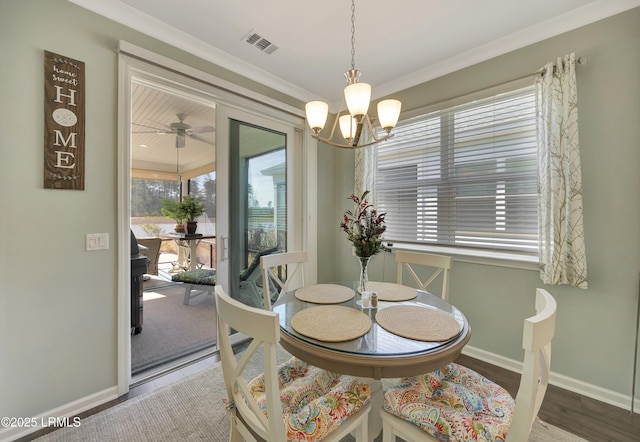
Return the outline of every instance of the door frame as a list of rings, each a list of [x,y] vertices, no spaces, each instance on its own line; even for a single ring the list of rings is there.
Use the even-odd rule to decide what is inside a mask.
[[[300,145],[300,131],[290,125],[264,115],[226,106],[218,106],[216,110],[216,136],[220,136],[221,143],[216,143],[216,166],[220,165],[220,173],[216,173],[216,187],[231,189],[229,165],[231,161],[230,154],[230,119],[256,127],[281,133],[286,136],[287,224],[287,249],[292,250],[301,250],[305,248],[303,215],[302,211],[304,204],[303,186],[296,186],[296,183],[302,183],[303,166]],[[227,259],[228,253],[225,249],[229,243],[230,217],[230,197],[229,192],[216,193],[216,221],[217,253],[217,284],[221,285],[227,293],[231,292],[229,285],[229,263]],[[222,224],[218,223],[219,218],[223,220]]]
[[[295,135],[292,146],[299,158],[299,170],[295,171],[301,190],[295,222],[299,229],[299,243],[293,246],[309,251],[309,261],[307,267],[307,280],[312,284],[317,278],[317,144],[304,120],[304,111],[232,83],[127,42],[121,40],[118,45],[119,70],[118,91],[118,138],[117,241],[118,253],[117,272],[118,276],[117,289],[117,388],[119,396],[128,393],[131,380],[130,289],[130,169],[131,139],[130,132],[131,110],[131,81],[135,78],[140,78],[194,95],[216,103],[216,120],[220,111],[225,115],[225,110],[244,116],[253,115],[293,127]],[[222,171],[216,165],[216,179],[218,188],[221,178],[228,183],[228,171]],[[220,139],[216,131],[216,157],[219,153],[218,144],[229,141]],[[218,256],[222,256],[223,241],[216,241]]]

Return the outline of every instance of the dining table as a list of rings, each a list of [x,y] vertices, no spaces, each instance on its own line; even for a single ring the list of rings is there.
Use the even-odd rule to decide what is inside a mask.
[[[197,255],[197,248],[201,241],[207,239],[216,239],[215,235],[194,234],[176,233],[169,233],[166,237],[173,239],[176,243],[178,250],[178,258],[170,272],[171,273],[179,271],[194,270],[198,268]]]
[[[422,374],[441,368],[456,359],[470,339],[471,328],[464,314],[456,307],[443,299],[428,292],[395,283],[370,281],[367,286],[368,292],[377,294],[377,305],[373,307],[364,306],[357,282],[345,281],[325,284],[314,284],[283,293],[273,306],[273,311],[279,314],[281,346],[291,354],[312,365],[331,371],[357,377],[371,386],[373,415],[369,418],[369,437],[372,441],[381,431],[381,419],[377,414],[382,407],[383,397],[382,379],[397,378]]]

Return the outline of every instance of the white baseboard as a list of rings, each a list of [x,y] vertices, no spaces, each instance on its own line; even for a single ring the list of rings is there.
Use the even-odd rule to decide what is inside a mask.
[[[33,417],[20,417],[19,426],[11,427],[7,427],[0,429],[0,442],[13,441],[47,427],[54,426],[61,426],[65,424],[74,425],[74,421],[70,419],[65,420],[86,411],[115,399],[118,397],[116,385],[114,386],[48,411]],[[82,420],[78,422],[82,426]]]
[[[591,384],[563,375],[551,371],[549,379],[549,383],[553,385],[614,406],[630,411],[632,397]],[[463,350],[463,354],[517,373],[522,373],[523,364],[522,362],[511,359],[480,349],[470,346],[466,346]],[[634,404],[634,412],[640,414],[640,399],[635,399]]]

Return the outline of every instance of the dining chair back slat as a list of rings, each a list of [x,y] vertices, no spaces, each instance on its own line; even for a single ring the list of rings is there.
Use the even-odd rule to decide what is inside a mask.
[[[448,301],[449,291],[449,282],[450,272],[452,265],[452,258],[447,256],[429,254],[418,252],[411,252],[399,251],[395,253],[395,257],[397,264],[397,284],[403,284],[403,270],[407,271],[415,282],[419,290],[429,291],[428,288],[440,275],[442,279],[442,287],[439,296]],[[435,269],[429,278],[423,282],[411,265],[413,264]]]
[[[263,277],[263,304],[265,309],[271,310],[272,306],[282,294],[294,289],[305,285],[305,266],[308,256],[306,251],[298,251],[263,256],[260,261]],[[283,281],[278,273],[278,269],[283,266],[286,266],[286,277]]]
[[[385,396],[381,416],[383,420],[383,442],[393,442],[397,436],[409,442],[416,441],[469,440],[470,432],[479,431],[508,442],[520,442],[528,440],[531,429],[542,404],[548,384],[550,369],[551,343],[555,330],[557,305],[555,299],[545,290],[537,288],[535,302],[536,314],[524,320],[523,337],[523,347],[525,351],[522,376],[515,401],[506,390],[475,372],[453,362],[440,370],[415,377],[403,378],[400,383],[389,387]],[[437,427],[423,416],[438,416],[444,423]],[[460,401],[470,401],[476,404],[486,404],[478,409],[460,405]],[[404,410],[411,410],[407,415]],[[491,402],[491,409],[487,408]]]
[[[525,353],[523,370],[519,388],[516,397],[516,404],[512,420],[506,442],[513,442],[527,439],[546,393],[549,380],[551,355],[551,342],[555,332],[557,304],[555,300],[546,290],[538,288],[536,292],[536,315],[525,320],[523,335],[523,346]]]
[[[216,286],[216,306],[218,318],[218,344],[228,398],[232,414],[231,431],[231,440],[239,440],[238,433],[246,440],[253,440],[252,431],[265,440],[287,440],[283,425],[269,425],[269,419],[279,423],[283,419],[278,390],[271,389],[267,392],[267,406],[270,412],[268,420],[253,399],[243,374],[245,369],[258,350],[262,347],[264,355],[263,372],[270,385],[278,385],[276,366],[276,345],[279,341],[280,333],[277,314],[272,312],[249,307],[236,300],[229,297],[220,286]],[[234,354],[229,334],[230,328],[254,339],[237,362]]]
[[[369,387],[355,378],[325,371],[294,358],[282,364],[277,364],[277,347],[280,340],[279,314],[275,312],[246,305],[230,297],[219,284],[215,289],[217,316],[218,344],[231,417],[230,442],[261,441],[279,442],[288,440],[337,442],[352,432],[357,442],[368,441],[367,425],[370,410],[371,393]],[[250,338],[251,342],[239,356],[234,354],[229,330],[234,330]],[[251,361],[259,359],[262,351],[263,373],[252,379],[245,378]]]

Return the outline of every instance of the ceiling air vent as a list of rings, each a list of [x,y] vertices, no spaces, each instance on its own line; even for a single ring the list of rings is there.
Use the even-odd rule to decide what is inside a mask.
[[[279,48],[258,33],[254,31],[252,31],[245,37],[245,41],[256,48],[265,53],[270,55]]]

